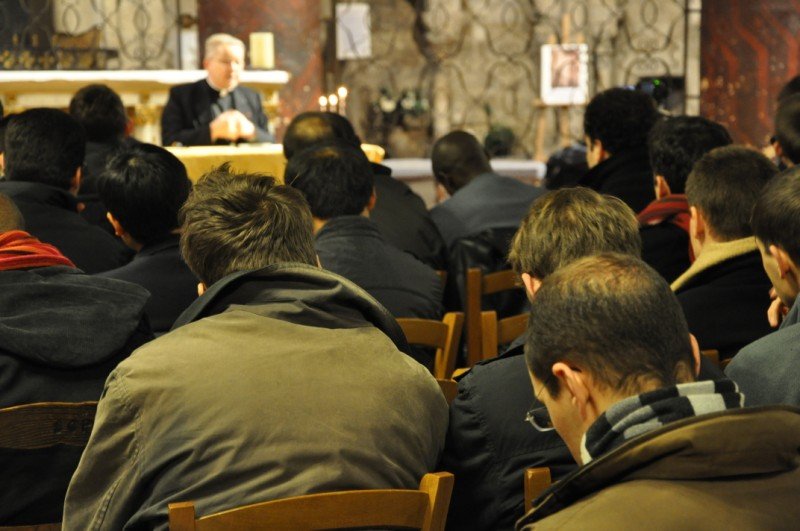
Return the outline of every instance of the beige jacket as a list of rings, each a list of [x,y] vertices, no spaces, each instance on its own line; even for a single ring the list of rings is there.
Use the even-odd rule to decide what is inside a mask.
[[[517,523],[517,530],[664,530],[780,530],[797,529],[800,515],[800,409],[788,407],[767,407],[730,410],[679,421],[627,442],[554,485],[537,506]]]
[[[397,324],[380,305],[354,284],[321,269],[291,263],[216,283],[179,321],[192,321],[137,350],[110,375],[99,406],[93,433],[68,490],[64,515],[64,530],[166,529],[168,503],[195,500],[200,515],[267,500],[322,491],[369,488],[416,488],[422,475],[434,469],[443,446],[447,422],[447,405],[436,382],[427,370],[395,347]]]

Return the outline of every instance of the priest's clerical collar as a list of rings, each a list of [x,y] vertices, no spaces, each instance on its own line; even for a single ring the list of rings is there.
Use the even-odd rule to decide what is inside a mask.
[[[231,91],[232,90],[224,89],[220,89],[213,84],[209,78],[207,78],[206,81],[210,88],[216,92],[218,92],[221,98],[227,96]]]

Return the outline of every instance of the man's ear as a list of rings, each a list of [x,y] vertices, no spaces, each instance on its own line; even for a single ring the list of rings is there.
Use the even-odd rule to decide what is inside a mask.
[[[202,296],[205,292],[207,290],[207,286],[203,282],[199,282],[197,286],[197,290],[198,296]]]
[[[79,192],[82,174],[82,169],[79,165],[75,173],[70,181],[70,185],[69,192],[74,195],[77,196]]]
[[[792,270],[795,265],[793,261],[786,251],[771,243],[767,249],[769,253],[776,261],[779,273],[781,279],[783,279],[789,274],[794,272]]]
[[[112,226],[114,230],[115,235],[121,238],[126,235],[126,232],[122,226],[116,218],[109,212],[107,212],[106,217],[109,222]]]
[[[373,187],[370,197],[366,206],[367,211],[370,212],[374,209],[377,201],[377,192],[375,188]]]
[[[689,232],[690,240],[695,256],[699,256],[705,242],[707,233],[707,227],[705,218],[701,211],[694,206],[690,206],[690,221]]]
[[[584,424],[589,424],[595,420],[600,414],[594,404],[591,390],[586,377],[586,373],[574,368],[563,362],[557,362],[552,367],[552,373],[560,382],[562,391],[569,394],[570,402],[577,410]]]
[[[660,175],[655,175],[655,191],[656,199],[660,199],[666,197],[671,194],[671,190],[668,183],[664,177]]]
[[[525,287],[529,300],[533,300],[537,291],[538,291],[541,286],[542,282],[539,278],[533,276],[527,273],[521,273],[521,279]]]
[[[689,335],[692,351],[694,362],[694,375],[696,379],[700,372],[701,356],[699,344],[695,336],[690,333]]]

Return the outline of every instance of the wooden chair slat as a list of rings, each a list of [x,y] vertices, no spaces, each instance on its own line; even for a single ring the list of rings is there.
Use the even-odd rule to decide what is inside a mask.
[[[91,433],[98,402],[66,403],[49,402],[20,405],[0,409],[0,448],[25,450],[50,447],[59,444],[74,446],[85,446]]]
[[[453,475],[445,472],[425,474],[418,490],[376,490],[348,491],[314,494],[271,501],[240,507],[196,519],[194,503],[190,502],[174,503],[169,505],[170,531],[200,531],[245,530],[296,531],[380,527],[394,527],[435,531],[443,531],[453,485]]]
[[[437,378],[437,381],[448,404],[452,404],[457,395],[458,391],[458,385],[456,381],[451,379],[441,379]]]
[[[401,318],[397,320],[404,332],[409,344],[432,347],[437,348],[434,363],[434,377],[444,379],[450,378],[455,367],[457,351],[463,328],[464,314],[460,312],[449,312],[439,321],[425,319],[407,318]]]
[[[550,469],[546,467],[532,467],[526,469],[524,473],[524,500],[526,513],[531,510],[533,501],[552,484]]]

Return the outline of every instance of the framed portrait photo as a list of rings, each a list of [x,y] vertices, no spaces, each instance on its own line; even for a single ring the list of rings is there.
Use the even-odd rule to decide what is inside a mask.
[[[556,106],[581,105],[586,103],[588,98],[588,46],[584,44],[565,44],[553,45],[549,44],[541,46],[541,99],[545,104]]]

